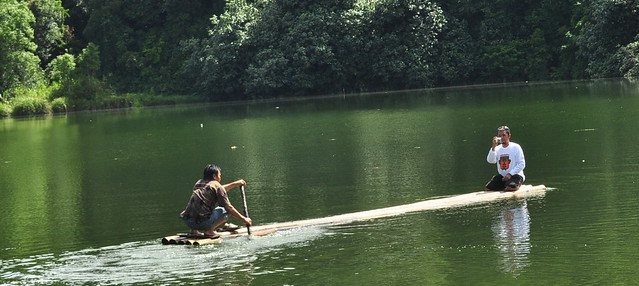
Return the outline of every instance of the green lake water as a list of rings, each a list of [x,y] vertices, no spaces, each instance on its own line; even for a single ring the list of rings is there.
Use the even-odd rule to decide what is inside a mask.
[[[639,227],[639,83],[620,80],[489,86],[317,98],[312,100],[174,107],[0,120],[0,284],[177,285],[545,285],[637,285]],[[334,226],[293,229],[251,239],[241,238],[203,247],[161,246],[160,237],[188,230],[178,218],[204,165],[213,162],[223,169],[223,183],[245,178],[249,210],[256,225],[328,216],[404,204],[440,197],[480,191],[497,169],[485,160],[491,141],[499,125],[509,125],[513,141],[521,144],[527,157],[526,183],[552,187],[544,196],[420,212]],[[231,202],[241,210],[239,191],[230,191]]]

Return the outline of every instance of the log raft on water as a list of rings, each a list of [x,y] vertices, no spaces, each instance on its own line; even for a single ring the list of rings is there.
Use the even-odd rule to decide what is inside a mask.
[[[510,192],[483,191],[437,198],[423,201],[390,207],[344,214],[320,218],[286,222],[276,223],[251,227],[253,236],[262,236],[278,231],[301,227],[333,225],[343,224],[358,221],[398,215],[416,211],[433,210],[466,206],[511,198],[520,198],[540,196],[544,195],[547,188],[543,185],[523,185],[517,192]],[[220,237],[212,239],[210,238],[199,239],[189,238],[178,235],[167,236],[162,239],[162,244],[197,245],[202,245],[216,243],[226,239],[234,238],[242,236],[247,236],[247,231],[245,227],[232,232],[220,232]]]

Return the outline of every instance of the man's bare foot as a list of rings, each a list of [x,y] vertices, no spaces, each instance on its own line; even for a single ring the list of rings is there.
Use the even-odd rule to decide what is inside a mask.
[[[208,236],[219,236],[219,234],[217,232],[213,231],[206,231],[208,232],[204,232],[203,235]]]

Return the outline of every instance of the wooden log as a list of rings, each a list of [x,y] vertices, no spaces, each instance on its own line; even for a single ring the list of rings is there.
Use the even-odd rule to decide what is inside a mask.
[[[531,186],[533,185],[523,185],[517,192],[510,192],[483,191],[465,194],[448,196],[401,205],[396,206],[364,211],[313,219],[275,223],[258,226],[252,226],[252,235],[261,236],[269,234],[278,231],[300,227],[332,225],[343,224],[358,221],[398,215],[412,212],[428,210],[434,210],[458,207],[495,201],[512,198],[521,198],[539,196],[545,195],[546,187],[543,185]],[[214,239],[183,239],[175,236],[168,236],[162,239],[162,244],[176,244],[199,245],[209,244],[219,242],[225,239],[229,239],[247,235],[247,228],[241,228],[231,232],[224,232],[220,233],[220,238]]]
[[[173,236],[169,236],[162,238],[162,244],[166,245],[171,244],[177,244],[177,241],[183,239],[181,238],[184,238],[179,235],[171,235]]]
[[[205,238],[203,239],[191,239],[187,240],[187,245],[192,245],[196,246],[203,245],[211,244],[215,243],[220,242],[224,239],[220,238],[217,238],[213,239],[209,238]]]
[[[196,238],[188,237],[184,234],[178,234],[170,236],[164,237],[161,241],[163,245],[193,245],[195,246],[211,244],[220,242],[226,239],[230,239],[248,235],[245,230],[242,232],[233,231],[231,232],[217,232],[221,236],[218,238]],[[270,234],[279,231],[276,229],[268,229],[252,233],[251,235],[256,236],[262,236]]]
[[[521,198],[545,195],[546,187],[543,185],[531,186],[533,185],[525,185],[515,192],[507,192],[483,191],[465,194],[443,197],[407,204],[384,208],[332,216],[321,218],[303,220],[277,223],[253,227],[253,231],[260,231],[268,229],[275,229],[280,230],[306,226],[314,226],[342,224],[357,221],[398,215],[416,211],[433,210],[465,206],[512,198]],[[242,233],[242,230],[237,231]]]

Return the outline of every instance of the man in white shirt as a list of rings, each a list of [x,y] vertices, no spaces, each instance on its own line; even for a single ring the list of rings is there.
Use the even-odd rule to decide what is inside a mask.
[[[487,157],[487,162],[493,164],[497,164],[498,174],[494,176],[486,186],[486,190],[497,191],[517,191],[525,179],[524,171],[525,165],[525,159],[523,151],[519,144],[509,141],[512,135],[508,126],[502,126],[498,128],[498,135],[493,138],[492,145]]]

